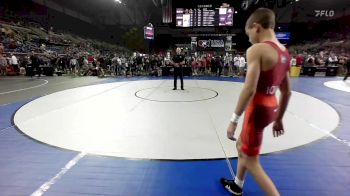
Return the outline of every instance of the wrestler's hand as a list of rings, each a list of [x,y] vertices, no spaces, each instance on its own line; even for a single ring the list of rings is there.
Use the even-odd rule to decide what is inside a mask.
[[[236,141],[236,137],[235,139],[234,136],[237,126],[237,123],[234,123],[230,122],[228,127],[227,130],[227,135],[228,139],[235,141]]]
[[[273,125],[273,135],[274,137],[278,137],[284,134],[284,130],[283,123],[281,120],[276,120]]]

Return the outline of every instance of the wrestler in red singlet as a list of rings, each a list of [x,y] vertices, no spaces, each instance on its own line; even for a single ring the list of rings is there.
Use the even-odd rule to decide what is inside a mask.
[[[234,195],[242,196],[243,192],[243,187],[247,172],[251,174],[260,187],[262,188],[266,195],[273,196],[281,196],[277,188],[262,167],[259,158],[259,153],[262,141],[263,131],[266,126],[273,122],[272,131],[274,137],[278,137],[284,135],[283,117],[288,106],[291,95],[291,88],[288,73],[290,65],[290,57],[287,50],[278,40],[274,30],[276,22],[276,16],[272,10],[265,8],[259,8],[253,12],[246,22],[245,30],[252,45],[247,51],[247,72],[243,88],[242,89],[234,112],[230,120],[227,130],[227,135],[228,139],[235,140],[234,135],[241,115],[245,110],[245,114],[242,131],[236,145],[238,153],[238,157],[236,175],[233,180],[221,178],[220,181],[224,188]],[[275,95],[277,89],[280,89],[280,98],[277,103]]]
[[[290,57],[288,51],[282,51],[275,43],[268,41],[262,43],[268,44],[273,47],[277,51],[278,55],[278,62],[269,70],[265,71],[261,71],[257,87],[256,93],[251,102],[248,106],[246,110],[241,137],[242,144],[241,149],[244,153],[250,156],[254,156],[259,154],[261,143],[262,143],[263,129],[277,118],[278,104],[275,93],[284,79],[290,67]]]

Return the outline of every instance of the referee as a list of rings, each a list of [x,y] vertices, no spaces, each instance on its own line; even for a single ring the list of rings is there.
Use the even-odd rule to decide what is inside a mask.
[[[183,68],[182,68],[185,63],[185,59],[184,55],[181,54],[181,49],[179,48],[176,49],[176,54],[172,59],[172,63],[174,67],[174,86],[173,90],[177,90],[177,78],[179,75],[181,82],[181,90],[184,90],[183,79]]]

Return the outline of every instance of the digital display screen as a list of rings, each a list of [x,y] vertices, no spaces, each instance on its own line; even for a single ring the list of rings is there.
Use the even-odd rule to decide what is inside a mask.
[[[176,11],[176,26],[179,27],[194,27],[227,26],[232,26],[233,24],[233,20],[234,8],[230,7],[226,8],[214,8],[207,7],[203,8],[177,8]]]
[[[147,39],[153,40],[154,38],[154,29],[153,27],[145,26],[144,29],[144,38]]]
[[[276,36],[278,40],[289,40],[290,38],[290,32],[276,32]]]

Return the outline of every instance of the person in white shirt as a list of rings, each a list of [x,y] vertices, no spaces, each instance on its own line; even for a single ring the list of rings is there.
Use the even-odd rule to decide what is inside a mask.
[[[337,56],[334,56],[334,58],[333,56],[334,62],[338,62],[339,61]]]
[[[296,58],[294,56],[291,58],[290,65],[292,66],[296,66],[297,65]]]
[[[234,64],[233,71],[234,71],[234,75],[238,75],[240,62],[239,58],[240,60],[240,55],[236,55],[233,60]]]
[[[235,63],[238,63],[238,74],[239,76],[243,76],[244,75],[245,65],[246,62],[244,56],[238,56],[237,62]]]
[[[72,57],[70,61],[70,68],[71,72],[75,75],[77,73],[78,67],[78,63],[76,58],[74,57]]]
[[[246,61],[244,57],[242,56],[240,56],[239,61],[239,75],[241,76],[245,75],[244,74],[246,63]]]
[[[328,59],[328,66],[335,66],[335,65],[338,61],[337,55],[336,57],[334,54],[331,54]]]
[[[18,65],[18,61],[17,57],[13,54],[11,54],[11,64],[14,65]]]
[[[245,57],[241,56],[239,60],[240,64],[238,65],[241,67],[245,67],[246,62]]]
[[[13,54],[11,54],[10,64],[12,65],[14,72],[19,73],[20,69],[19,71],[18,61],[17,57]]]

